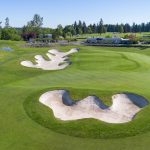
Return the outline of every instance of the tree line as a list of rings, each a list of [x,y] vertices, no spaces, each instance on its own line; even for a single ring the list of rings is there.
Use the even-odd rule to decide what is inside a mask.
[[[31,38],[40,38],[40,35],[51,34],[52,34],[53,38],[54,39],[65,38],[75,36],[73,35],[92,34],[97,33],[101,35],[103,33],[110,32],[127,33],[150,32],[150,22],[138,24],[134,23],[131,26],[129,23],[123,24],[104,24],[102,17],[98,23],[96,23],[88,25],[83,21],[76,21],[71,25],[67,25],[64,27],[60,24],[54,29],[50,28],[46,28],[42,27],[43,23],[43,17],[37,14],[35,14],[32,20],[27,22],[28,23],[21,28],[14,28],[10,26],[9,20],[8,16],[5,20],[5,25],[2,29],[1,23],[2,25],[2,22],[0,22],[0,39],[5,40],[28,40]]]
[[[129,23],[123,24],[105,24],[103,23],[103,19],[101,18],[99,22],[100,23],[95,24],[94,22],[94,24],[86,25],[87,24],[83,21],[79,21],[78,24],[75,20],[75,23],[73,25],[64,27],[64,29],[70,27],[68,28],[73,29],[69,31],[72,31],[72,34],[87,34],[100,33],[100,34],[108,32],[113,32],[126,33],[133,32],[131,33],[146,32],[150,32],[150,22],[146,23],[143,23],[139,24],[133,23],[131,26]]]

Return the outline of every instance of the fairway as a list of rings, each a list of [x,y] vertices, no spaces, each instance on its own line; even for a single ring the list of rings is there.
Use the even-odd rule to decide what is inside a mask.
[[[150,119],[149,115],[150,111],[150,105],[147,106],[140,111],[131,122],[122,124],[110,124],[94,119],[83,119],[75,121],[67,121],[65,122],[55,118],[51,110],[39,102],[39,97],[44,93],[51,90],[65,90],[69,91],[71,97],[75,100],[79,100],[91,95],[95,95],[103,100],[104,103],[109,106],[112,104],[111,97],[115,94],[125,92],[135,93],[144,97],[150,102],[150,49],[145,49],[124,47],[120,48],[113,47],[71,46],[58,46],[50,48],[30,48],[24,47],[25,42],[0,41],[0,48],[6,46],[10,47],[14,51],[0,51],[0,132],[0,150],[65,150],[95,150],[99,149],[104,150],[145,150],[150,144]],[[72,48],[80,48],[80,52],[73,54],[70,58],[72,64],[63,70],[51,71],[46,71],[35,68],[27,68],[20,65],[20,62],[26,59],[29,60],[34,61],[34,56],[39,54],[46,57],[45,52],[53,48],[66,52]]]

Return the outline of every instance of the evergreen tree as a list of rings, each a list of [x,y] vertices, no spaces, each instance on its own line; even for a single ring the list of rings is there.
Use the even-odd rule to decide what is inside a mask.
[[[82,23],[80,19],[78,25],[77,30],[77,34],[82,34],[83,33],[82,30]]]
[[[136,25],[137,24],[133,23],[132,28],[132,32],[136,32]]]
[[[122,24],[118,26],[118,32],[123,33],[124,31],[123,25]]]
[[[131,32],[131,27],[127,22],[124,26],[124,32],[126,33]]]
[[[73,25],[74,31],[75,29],[75,34],[77,34],[77,30],[78,26],[76,20]]]
[[[95,33],[98,33],[96,24],[93,24],[93,31],[91,32]]]
[[[92,29],[91,26],[88,26],[87,31],[88,34],[91,34],[92,33]]]
[[[86,34],[87,32],[87,27],[85,22],[83,22],[82,26],[82,30],[83,34]]]
[[[101,17],[99,24],[99,28],[98,31],[100,34],[100,35],[105,32],[104,31],[103,21]]]
[[[9,19],[10,18],[6,17],[5,22],[5,28],[9,28],[10,27],[9,23]]]
[[[107,31],[107,27],[105,25],[103,28],[103,33],[106,33]]]

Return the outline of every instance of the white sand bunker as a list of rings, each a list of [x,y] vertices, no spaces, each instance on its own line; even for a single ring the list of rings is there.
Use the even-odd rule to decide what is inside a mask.
[[[22,65],[26,67],[36,68],[40,68],[44,70],[58,70],[66,68],[70,63],[69,58],[68,56],[72,54],[73,53],[79,52],[77,51],[80,49],[74,48],[72,49],[68,52],[61,52],[57,50],[53,49],[48,51],[48,53],[46,55],[48,56],[49,60],[45,60],[41,55],[37,55],[35,56],[35,60],[36,64],[35,64],[30,61],[22,61],[21,64]]]
[[[74,120],[86,118],[93,118],[104,121],[104,122],[113,123],[123,123],[131,121],[140,110],[147,105],[148,105],[148,101],[143,97],[135,94],[126,93],[128,94],[117,94],[113,96],[112,95],[112,100],[113,104],[109,107],[104,104],[103,103],[98,97],[94,96],[89,96],[86,98],[80,101],[74,102],[70,97],[67,91],[63,90],[56,90],[54,91],[50,91],[45,93],[40,97],[39,101],[43,104],[47,106],[52,109],[55,117],[65,121],[68,120]]]

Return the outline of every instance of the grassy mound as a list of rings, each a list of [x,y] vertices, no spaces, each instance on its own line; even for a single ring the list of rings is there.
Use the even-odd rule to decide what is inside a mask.
[[[52,130],[60,133],[78,137],[91,138],[117,138],[130,136],[134,136],[136,135],[147,131],[150,130],[150,118],[146,117],[147,112],[150,111],[148,107],[138,114],[134,120],[128,123],[122,124],[110,124],[94,119],[83,119],[75,121],[65,121],[65,122],[55,118],[52,111],[47,107],[44,106],[39,103],[39,99],[40,95],[49,90],[51,90],[62,89],[54,87],[56,88],[52,88],[45,90],[39,91],[31,95],[25,100],[24,105],[25,110],[29,117],[30,117],[35,121],[43,126]],[[63,88],[66,90],[70,89],[69,90],[71,95],[73,99],[79,100],[84,98],[88,96],[89,95],[97,95],[103,99],[105,104],[110,105],[111,105],[111,97],[113,94],[120,93],[116,91],[100,91],[91,89],[85,90],[86,89],[81,89]]]

